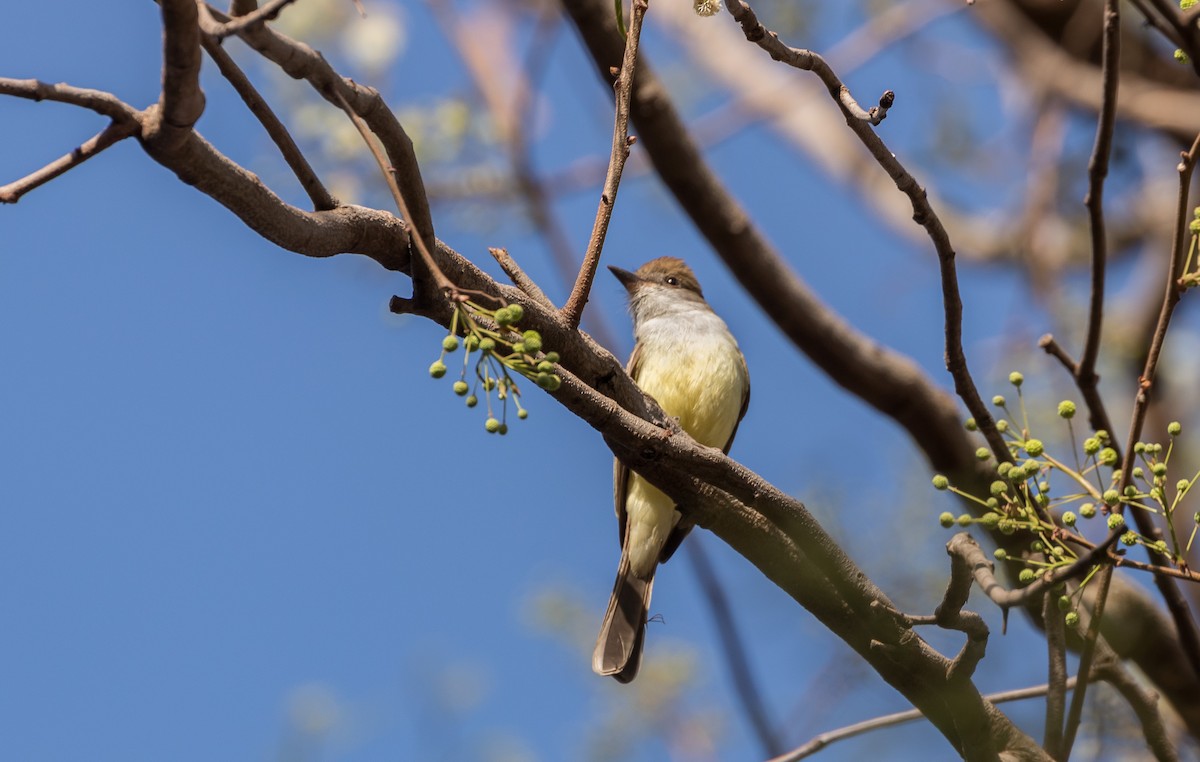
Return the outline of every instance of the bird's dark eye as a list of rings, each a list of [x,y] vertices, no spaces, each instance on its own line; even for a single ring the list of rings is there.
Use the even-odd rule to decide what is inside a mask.
[[[669,285],[674,286],[678,286],[679,282],[677,278],[673,276],[668,276],[664,281]]]

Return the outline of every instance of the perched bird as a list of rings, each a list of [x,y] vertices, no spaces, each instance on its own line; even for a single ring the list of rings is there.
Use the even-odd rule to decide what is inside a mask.
[[[749,402],[750,386],[746,362],[726,324],[711,310],[691,269],[679,258],[659,257],[631,272],[615,267],[609,268],[627,290],[636,343],[626,371],[698,443],[728,451]],[[692,527],[692,521],[682,521],[673,500],[616,460],[614,470],[614,497],[622,551],[615,584],[593,655],[593,671],[625,683],[634,679],[640,666],[646,620],[657,565],[668,560]]]

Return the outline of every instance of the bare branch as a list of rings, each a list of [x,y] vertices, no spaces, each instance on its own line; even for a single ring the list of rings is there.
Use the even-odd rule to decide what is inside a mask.
[[[271,0],[260,8],[240,14],[236,19],[221,23],[217,22],[208,9],[204,0],[196,0],[199,7],[199,22],[203,32],[214,37],[219,41],[231,35],[236,34],[254,25],[262,24],[277,17],[284,7],[296,1],[294,0]]]
[[[1103,188],[1107,177],[1114,132],[1118,93],[1120,50],[1120,23],[1119,4],[1113,0],[1105,0],[1102,66],[1103,92],[1095,140],[1088,168],[1088,189],[1084,202],[1089,214],[1092,249],[1092,281],[1085,343],[1077,371],[1080,388],[1093,387],[1098,383],[1095,368],[1099,353],[1105,292],[1106,244],[1103,203]]]
[[[883,716],[820,734],[801,746],[783,755],[776,757],[768,762],[795,762],[813,755],[833,743],[880,729],[924,719],[924,715],[919,711],[914,709]],[[1046,694],[1052,687],[1048,684],[990,694],[984,697],[991,703],[996,704],[1039,697]],[[1071,677],[1064,682],[1067,689],[1073,688],[1076,678]]]
[[[1011,460],[1011,455],[987,407],[981,399],[970,374],[962,344],[962,303],[958,287],[954,252],[945,229],[929,202],[924,190],[871,128],[886,115],[887,106],[891,105],[890,90],[881,99],[878,121],[861,112],[842,83],[820,56],[814,53],[789,47],[760,23],[750,6],[743,0],[733,0],[729,4],[730,13],[741,26],[747,39],[757,44],[775,58],[802,69],[812,70],[822,81],[847,118],[849,127],[912,203],[914,221],[925,229],[935,247],[940,263],[945,319],[946,366],[954,380],[956,391],[971,413],[999,461]]]
[[[219,70],[235,89],[248,108],[261,123],[313,203],[315,210],[334,209],[339,204],[328,192],[285,127],[246,76],[224,49],[207,37],[201,42],[205,50],[217,65]],[[207,13],[207,7],[203,6],[203,13]]]
[[[1046,634],[1048,657],[1048,684],[1043,747],[1052,758],[1064,759],[1061,753],[1067,684],[1066,665],[1066,649],[1063,614],[1058,608],[1056,595],[1046,593],[1043,597],[1042,617]]]
[[[142,112],[108,92],[71,86],[64,84],[51,84],[32,79],[20,80],[0,77],[0,95],[7,95],[35,101],[45,100],[78,106],[90,110],[107,117],[118,123],[129,124],[140,124]]]
[[[563,310],[564,317],[570,325],[578,326],[591,289],[615,203],[622,172],[634,138],[628,134],[630,103],[637,66],[638,45],[643,21],[648,5],[646,0],[633,0],[631,16],[622,63],[614,84],[615,98],[615,116],[610,160],[593,228],[579,273]]]
[[[768,717],[766,707],[746,655],[747,650],[736,626],[736,620],[726,594],[702,544],[696,538],[685,544],[685,555],[691,563],[693,573],[710,608],[735,689],[747,717],[765,755],[775,756],[781,753],[784,748]]]
[[[242,40],[293,78],[306,80],[324,98],[336,107],[341,108],[338,95],[345,99],[355,114],[362,118],[382,144],[413,217],[408,221],[420,234],[427,248],[432,251],[437,245],[433,221],[412,142],[393,112],[375,89],[363,86],[339,75],[320,54],[307,45],[279,33],[265,25],[252,25],[237,33]],[[225,14],[210,8],[214,17],[223,23],[229,19]]]
[[[162,84],[158,110],[147,127],[147,140],[168,142],[170,148],[178,148],[204,112],[205,100],[199,84],[199,75],[201,63],[200,44],[201,37],[195,0],[162,0],[163,36],[163,61]]]
[[[0,203],[17,203],[22,196],[77,166],[119,141],[137,134],[140,130],[140,125],[135,121],[114,121],[98,134],[70,152],[40,169],[6,185],[0,186]]]
[[[552,310],[556,309],[552,301],[548,298],[537,284],[522,270],[505,248],[491,247],[489,252],[512,282],[530,298],[536,301],[546,309]]]

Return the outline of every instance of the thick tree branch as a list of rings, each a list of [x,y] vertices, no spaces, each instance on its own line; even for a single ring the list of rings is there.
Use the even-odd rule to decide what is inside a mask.
[[[163,61],[162,84],[158,112],[151,118],[147,139],[166,142],[172,148],[183,142],[203,113],[205,100],[199,84],[199,76],[201,63],[200,44],[201,37],[195,0],[161,0],[163,24]]]

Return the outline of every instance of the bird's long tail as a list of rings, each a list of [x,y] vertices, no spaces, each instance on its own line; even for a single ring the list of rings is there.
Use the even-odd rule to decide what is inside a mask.
[[[610,675],[620,682],[629,683],[635,678],[641,662],[645,628],[653,584],[653,574],[647,579],[640,579],[631,573],[628,553],[623,550],[611,598],[600,631],[593,656],[593,671],[600,675]]]

